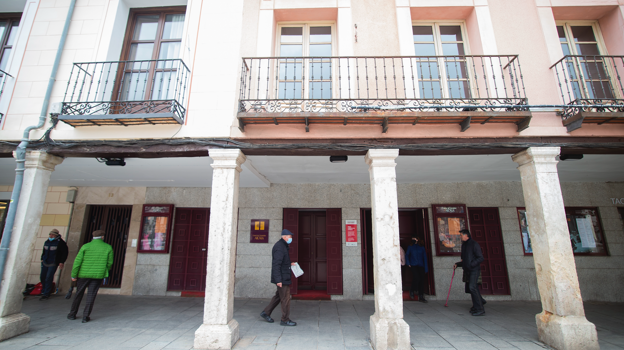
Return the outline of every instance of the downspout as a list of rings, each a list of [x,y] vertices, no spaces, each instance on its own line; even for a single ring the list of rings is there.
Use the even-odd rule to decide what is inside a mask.
[[[29,126],[24,130],[23,137],[15,152],[16,162],[16,176],[10,202],[6,220],[4,233],[0,245],[0,283],[2,282],[15,219],[23,182],[25,166],[26,149],[29,143],[29,134],[31,130],[38,129],[44,126],[50,99],[63,49],[67,37],[68,31],[75,6],[76,0],[71,0],[64,26],[50,76],[38,124],[33,126]]]

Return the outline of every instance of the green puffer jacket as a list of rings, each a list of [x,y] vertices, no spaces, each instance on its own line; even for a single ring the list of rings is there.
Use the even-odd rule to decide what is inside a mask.
[[[81,278],[102,279],[108,277],[111,268],[113,264],[113,251],[112,247],[101,239],[95,239],[92,241],[82,246],[74,262],[71,275],[72,278]]]

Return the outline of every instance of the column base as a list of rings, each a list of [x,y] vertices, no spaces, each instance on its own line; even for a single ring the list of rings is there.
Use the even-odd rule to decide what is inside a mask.
[[[194,349],[231,349],[239,339],[239,323],[234,319],[229,321],[227,325],[215,325],[203,324],[195,331]]]
[[[371,344],[375,350],[402,350],[411,348],[409,325],[401,318],[385,319],[387,318],[379,318],[376,313],[370,317],[370,332]]]
[[[559,350],[571,350],[600,349],[595,325],[587,320],[584,316],[565,316],[567,317],[558,316],[546,311],[542,311],[542,313],[536,315],[536,320],[539,340]]]
[[[1,341],[29,332],[30,317],[27,315],[22,313],[14,314],[0,318],[0,341]]]

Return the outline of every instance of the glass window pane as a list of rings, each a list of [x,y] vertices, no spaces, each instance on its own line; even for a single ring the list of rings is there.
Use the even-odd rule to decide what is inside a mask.
[[[595,209],[576,209],[566,208],[566,217],[572,246],[574,253],[583,253],[606,254],[606,245],[603,238],[598,211]]]
[[[331,79],[331,62],[328,61],[324,62],[310,62],[310,80],[326,80]]]
[[[8,25],[8,21],[0,21],[0,40],[2,40],[6,31]]]
[[[309,99],[331,99],[332,94],[331,89],[331,82],[309,82]]]
[[[150,60],[152,59],[152,55],[154,43],[141,43],[139,44],[132,44],[131,47],[128,61]],[[139,62],[134,64],[134,69],[149,69],[149,62]]]
[[[413,36],[414,42],[432,42],[434,41],[433,36],[433,31],[431,26],[413,26]]]
[[[451,79],[467,79],[467,71],[466,62],[457,60],[447,60],[445,63],[445,67],[447,71],[447,76]]]
[[[329,26],[325,26],[323,27],[311,27],[310,30],[310,42],[312,43],[325,42],[331,42],[331,27]]]
[[[461,27],[459,26],[440,26],[440,33],[442,42],[457,41],[463,41],[461,31]]]
[[[461,43],[453,43],[451,44],[442,44],[443,54],[443,55],[452,56],[461,56],[465,54],[463,44]]]
[[[173,14],[171,15],[166,15],[163,33],[163,39],[181,39],[182,37],[183,28],[185,16],[184,14]]]
[[[441,86],[439,81],[419,81],[419,90],[422,98],[428,99],[435,98],[442,98],[442,93]]]
[[[568,44],[566,43],[562,43],[561,45],[563,53],[565,54],[563,55],[569,55],[571,54],[569,48]]]
[[[557,30],[560,42],[565,42],[567,41],[564,28],[563,26],[557,26]]]
[[[280,56],[283,57],[301,57],[303,53],[303,49],[302,45],[281,45],[280,48]]]
[[[0,69],[4,71],[6,71],[6,66],[8,62],[9,57],[12,50],[11,48],[6,48],[2,54],[2,55],[0,59]]]
[[[152,90],[151,99],[156,100],[168,100],[173,99],[176,91],[176,71],[168,71],[166,72],[156,72],[154,76],[154,80],[152,86]]]
[[[464,207],[462,206],[436,206],[436,213],[442,214],[457,213],[464,213]]]
[[[282,80],[302,80],[302,62],[286,61],[280,62],[279,79]]]
[[[531,243],[528,225],[528,221],[526,215],[526,210],[522,209],[518,209],[518,215],[520,223],[520,226],[523,243],[524,249],[524,253],[533,253]]]
[[[179,51],[180,53],[180,47],[181,43],[179,42],[166,42],[161,44],[161,46],[158,59],[173,59],[180,58]],[[174,61],[170,61],[165,64],[170,65],[174,62]],[[159,63],[159,67],[161,63]]]
[[[419,61],[417,67],[416,66],[417,72],[417,78],[421,79],[432,80],[439,80],[440,78],[439,72],[438,65],[437,61],[431,60],[433,61]]]
[[[137,18],[133,38],[133,40],[155,40],[158,26],[159,15],[144,15],[142,16],[137,16]]]
[[[448,83],[449,93],[449,97],[452,98],[469,98],[469,92],[468,85],[467,81],[449,81]]]
[[[596,41],[593,30],[592,26],[573,26],[571,27],[572,31],[572,33],[575,42],[580,42],[578,41],[585,42],[592,42]]]
[[[19,24],[15,22],[11,25],[9,36],[7,40],[7,44],[5,45],[9,45],[12,46],[14,43],[15,39],[17,35],[18,29]]]
[[[615,97],[611,90],[611,87],[608,81],[590,81],[585,83],[586,85],[590,99],[610,99]]]
[[[434,56],[436,55],[435,48],[434,44],[415,44],[415,52],[417,56]]]
[[[313,44],[315,45],[310,45],[310,56],[315,57],[330,57],[331,55],[331,44]]]
[[[302,43],[303,39],[303,28],[301,27],[282,27],[281,30],[281,39],[280,39],[282,43]]]
[[[577,44],[576,46],[579,55],[600,55],[599,49],[597,44]]]
[[[148,73],[145,72],[141,73],[128,73],[124,74],[123,80],[123,84],[120,93],[120,100],[125,101],[131,101],[144,100],[147,84]]]
[[[301,90],[302,82],[280,82],[278,89],[278,99],[301,99]]]

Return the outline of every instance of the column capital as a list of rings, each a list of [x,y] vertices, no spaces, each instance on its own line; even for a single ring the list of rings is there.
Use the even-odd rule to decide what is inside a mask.
[[[52,155],[44,151],[26,151],[25,163],[24,165],[25,169],[34,168],[51,171],[55,171],[55,166],[60,164],[63,162],[64,158]],[[13,157],[17,159],[15,150],[13,153]]]
[[[518,153],[512,156],[512,160],[520,166],[530,163],[551,164],[555,165],[559,162],[555,159],[560,153],[560,147],[530,147],[525,150]]]
[[[243,171],[240,166],[247,160],[245,156],[240,149],[209,149],[209,157],[213,159],[213,164],[211,164],[213,169],[235,169],[239,172]]]
[[[396,167],[395,159],[399,156],[399,149],[369,149],[365,157],[365,162],[371,167]]]

